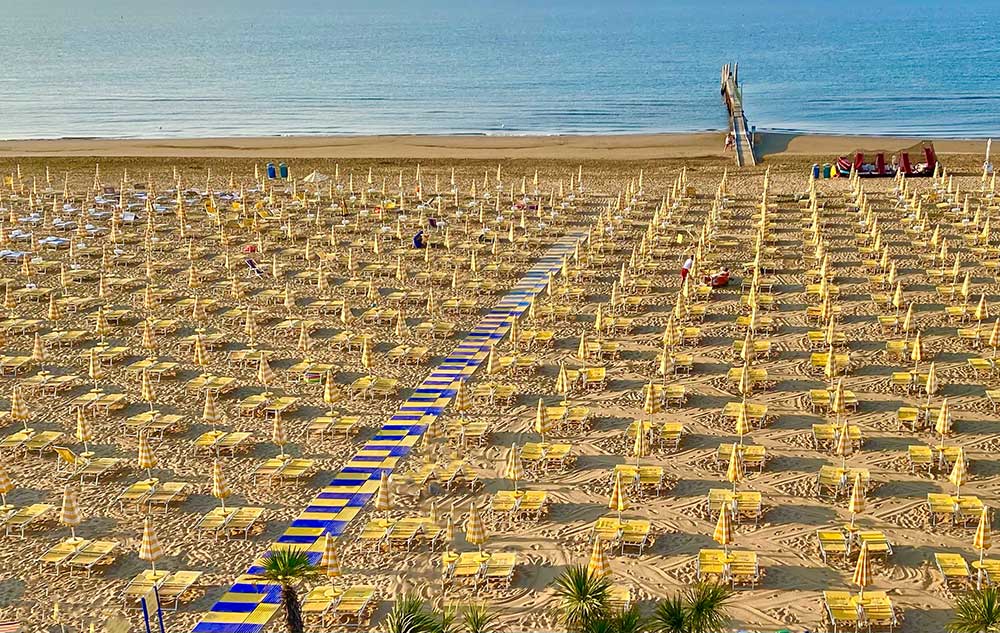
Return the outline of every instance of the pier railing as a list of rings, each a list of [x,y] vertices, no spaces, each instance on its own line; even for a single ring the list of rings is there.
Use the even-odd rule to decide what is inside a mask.
[[[738,64],[725,64],[722,68],[720,82],[720,91],[729,113],[730,131],[734,141],[734,152],[736,160],[738,166],[751,165],[756,165],[756,160],[753,136],[743,107],[742,91],[738,80]]]

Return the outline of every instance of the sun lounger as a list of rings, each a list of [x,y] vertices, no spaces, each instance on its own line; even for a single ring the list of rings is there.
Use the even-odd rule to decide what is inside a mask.
[[[86,570],[88,577],[92,572],[95,567],[109,564],[114,560],[113,552],[117,547],[117,543],[112,541],[94,541],[82,548],[71,558],[65,563],[71,568],[78,568]]]
[[[861,626],[867,627],[868,631],[886,630],[891,631],[899,625],[891,600],[881,591],[867,591],[859,599]]]
[[[167,511],[171,503],[178,503],[184,500],[188,497],[191,487],[187,482],[165,482],[154,489],[148,497],[142,502],[151,510],[154,506],[162,504],[164,513]]]
[[[126,587],[123,593],[124,608],[140,608],[140,600],[149,594],[155,588],[159,588],[166,579],[170,576],[170,572],[164,571],[160,571],[144,570],[134,577]]]
[[[317,616],[320,620],[321,624],[325,623],[326,619],[331,611],[338,603],[343,592],[343,590],[327,585],[313,587],[306,595],[303,600],[301,609],[304,617]]]
[[[233,536],[242,533],[242,538],[249,538],[251,531],[258,525],[260,520],[264,513],[265,509],[261,507],[238,507],[232,514],[223,526],[222,531],[229,536]]]
[[[709,549],[703,549],[699,551],[697,563],[697,577],[699,581],[704,581],[708,578],[712,578],[720,582],[726,578],[727,570],[727,558],[726,554],[723,550]]]
[[[58,569],[60,565],[64,564],[78,552],[82,548],[88,545],[91,541],[78,538],[74,539],[70,538],[60,542],[50,548],[39,557],[39,561],[41,565],[53,565]]]
[[[513,579],[516,563],[516,554],[512,552],[502,552],[500,553],[493,553],[486,562],[483,574],[483,580],[488,588],[491,584],[505,588],[509,587]]]
[[[41,503],[37,503],[19,509],[9,516],[4,523],[5,531],[6,535],[11,535],[12,531],[19,531],[21,538],[24,538],[26,530],[35,524],[43,522],[46,518],[49,512],[53,510],[53,505]]]
[[[162,606],[173,600],[173,607],[169,610],[177,610],[178,608],[180,599],[189,591],[196,586],[203,573],[199,571],[190,571],[180,570],[172,573],[166,580],[161,583],[157,590],[160,604]]]
[[[233,507],[223,508],[221,506],[214,508],[204,515],[196,525],[196,529],[203,532],[210,533],[217,538],[219,534],[223,531],[238,509]]]
[[[336,623],[344,625],[353,623],[358,626],[365,624],[370,616],[375,603],[375,586],[355,585],[345,590],[333,611],[332,617]]]
[[[63,433],[58,431],[43,431],[35,434],[22,445],[27,452],[36,451],[39,453],[39,458],[47,450],[63,437]]]
[[[126,504],[135,504],[137,509],[153,491],[156,487],[158,482],[155,480],[142,480],[129,485],[115,499],[119,504],[123,512]]]
[[[829,564],[830,558],[835,557],[847,558],[848,550],[848,542],[847,538],[843,532],[838,530],[825,530],[819,529],[817,533],[820,554],[824,563]]]
[[[861,621],[861,614],[858,606],[853,599],[849,591],[823,591],[823,598],[827,617],[832,625],[835,632],[841,630],[848,631],[852,630],[857,631]]]
[[[742,586],[749,586],[753,589],[759,581],[760,577],[760,571],[756,552],[735,550],[730,553],[728,570],[731,582],[733,587]]]
[[[934,556],[936,566],[942,574],[946,587],[953,590],[964,589],[970,586],[971,577],[968,564],[964,558],[960,554],[935,552]]]

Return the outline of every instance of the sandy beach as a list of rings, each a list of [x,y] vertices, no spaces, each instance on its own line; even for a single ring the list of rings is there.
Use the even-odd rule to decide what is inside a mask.
[[[52,604],[70,632],[120,616],[141,625],[129,583],[151,564],[138,556],[148,513],[164,551],[156,569],[202,572],[166,618],[168,630],[189,631],[349,463],[430,374],[553,247],[578,244],[519,323],[516,343],[504,324],[494,352],[516,366],[487,375],[485,363],[468,379],[472,407],[460,417],[449,395],[436,423],[447,437],[421,439],[406,457],[376,456],[391,475],[391,511],[362,507],[337,539],[344,576],[314,583],[375,588],[360,629],[379,630],[396,597],[413,591],[437,606],[483,601],[500,614],[509,631],[544,631],[558,627],[552,582],[569,564],[587,563],[596,521],[606,516],[615,467],[636,463],[629,427],[637,419],[651,422],[652,449],[638,463],[663,470],[662,490],[629,486],[625,518],[649,521],[651,537],[642,552],[608,546],[613,579],[642,608],[696,580],[700,549],[717,549],[709,491],[732,488],[719,448],[740,441],[723,407],[742,400],[730,371],[744,366],[733,345],[742,342],[762,201],[765,209],[762,309],[773,324],[753,333],[769,350],[752,363],[767,374],[746,398],[768,413],[741,441],[764,448],[767,461],[736,484],[739,490],[761,493],[761,513],[739,520],[731,549],[756,553],[761,577],[736,591],[733,628],[765,632],[824,627],[823,590],[854,591],[852,558],[822,560],[816,530],[838,530],[852,521],[845,491],[821,496],[816,482],[822,467],[867,469],[871,481],[858,527],[884,533],[892,552],[875,560],[871,589],[886,592],[905,631],[941,630],[956,596],[935,565],[935,552],[959,553],[972,562],[975,520],[931,524],[927,494],[955,492],[946,466],[911,471],[909,445],[938,446],[934,425],[911,431],[898,424],[899,408],[949,402],[952,423],[944,443],[962,449],[971,467],[961,493],[994,507],[1000,476],[994,462],[1000,418],[987,396],[996,374],[968,361],[995,356],[987,341],[997,311],[996,237],[978,240],[998,202],[980,180],[983,141],[938,141],[936,147],[952,179],[910,179],[904,195],[893,178],[862,181],[867,207],[858,212],[856,186],[845,178],[815,182],[815,213],[809,202],[808,166],[859,147],[892,150],[913,145],[914,139],[764,135],[764,165],[736,172],[720,133],[592,137],[382,137],[0,142],[4,248],[30,253],[0,265],[6,287],[4,359],[0,409],[9,413],[14,389],[23,390],[29,417],[2,419],[3,467],[14,483],[6,501],[16,508],[48,503],[47,513],[0,543],[0,619],[19,620],[28,632],[56,631]],[[546,441],[571,445],[565,462],[529,468],[520,488],[548,493],[542,517],[489,511],[496,492],[513,489],[503,468],[511,446],[541,441],[535,424],[538,401],[586,412],[586,424],[556,424]],[[513,552],[517,559],[510,584],[444,583],[442,552],[473,552],[462,527],[472,502],[484,513],[487,552]],[[83,569],[39,561],[71,533],[58,519],[65,488],[79,490],[80,538],[114,542],[114,552],[87,577]],[[886,340],[913,340],[877,318],[903,315],[876,295],[889,293],[868,233],[877,228],[926,351],[918,362],[892,355]],[[372,519],[428,517],[432,508],[456,521],[455,540],[390,547],[361,537]],[[829,349],[808,335],[829,326],[806,315],[816,306],[817,244],[828,257],[826,283],[849,368],[830,378],[812,357]],[[200,521],[217,506],[210,471],[218,460],[231,490],[226,506],[263,508],[262,518],[246,535],[201,529]],[[149,478],[187,484],[186,494],[163,507],[118,499],[126,488]],[[120,460],[98,482],[69,475],[54,446]],[[180,419],[148,439],[157,462],[147,470],[138,465],[140,415],[152,408]],[[681,288],[679,268],[708,224],[688,311],[671,321]],[[858,407],[839,416],[812,405],[810,390],[825,390],[842,378]],[[893,372],[926,371],[933,360],[940,387],[931,397],[893,386]],[[814,425],[846,421],[861,437],[839,457],[830,441],[816,442]],[[648,383],[683,386],[683,400],[652,414],[642,412]],[[607,382],[557,393],[559,369],[603,368]],[[204,374],[234,379],[217,395],[222,421],[204,421]],[[310,459],[304,475],[293,479],[255,474],[269,459]],[[232,453],[197,448],[212,427],[250,437]],[[313,435],[313,426],[329,409],[360,420],[350,432]],[[671,323],[692,329],[673,349],[668,376],[658,375],[665,328]],[[140,361],[151,357],[173,368],[152,381],[152,399],[144,401]],[[729,285],[699,294],[701,276],[731,267]],[[295,183],[265,180],[266,161],[287,161]],[[32,379],[41,373],[76,378],[52,393]],[[677,448],[656,440],[665,424],[684,425]],[[95,387],[105,396],[125,394],[105,411],[86,403]],[[486,382],[512,391],[509,403],[475,393]],[[455,459],[476,483],[439,477]],[[62,434],[38,451],[24,445],[40,431]],[[367,375],[388,381],[385,395],[357,387]],[[434,249],[410,248],[416,229],[425,227]],[[87,445],[77,439],[78,409],[93,431]],[[607,346],[579,357],[580,336]],[[327,374],[341,397],[332,405],[323,400]],[[274,416],[283,421],[288,443],[275,445]],[[415,483],[414,472],[438,463],[426,484]],[[481,438],[460,432],[470,421],[486,426]],[[269,410],[279,396],[295,399],[285,412]],[[122,198],[131,222],[111,222]],[[308,630],[336,630],[314,615]],[[143,323],[160,321],[149,346]],[[261,352],[274,376],[262,383]],[[982,296],[990,314],[971,316]],[[98,329],[104,311],[123,313]],[[69,242],[40,244],[37,236],[61,237]],[[32,360],[37,332],[44,354]],[[265,630],[282,630],[278,614]],[[56,217],[78,222],[60,229]]]

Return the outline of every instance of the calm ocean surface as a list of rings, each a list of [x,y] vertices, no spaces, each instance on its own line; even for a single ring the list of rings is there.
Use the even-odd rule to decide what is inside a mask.
[[[386,133],[527,134],[622,133],[721,129],[727,124],[718,93],[718,71],[725,61],[739,60],[749,120],[759,128],[820,132],[952,136],[1000,136],[1000,1],[923,1],[669,1],[359,0],[0,0],[0,138],[370,134]]]

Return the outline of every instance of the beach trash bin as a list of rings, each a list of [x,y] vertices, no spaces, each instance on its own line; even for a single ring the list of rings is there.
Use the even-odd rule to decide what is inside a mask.
[[[820,177],[820,165],[815,163],[812,167],[812,175],[814,179],[819,179]]]
[[[266,170],[267,178],[271,180],[276,179],[276,168],[274,163],[269,162],[266,166]]]
[[[823,178],[828,180],[831,176],[831,164],[827,163],[823,165]]]
[[[288,179],[288,166],[283,162],[279,164],[279,174],[281,179],[286,180]]]

